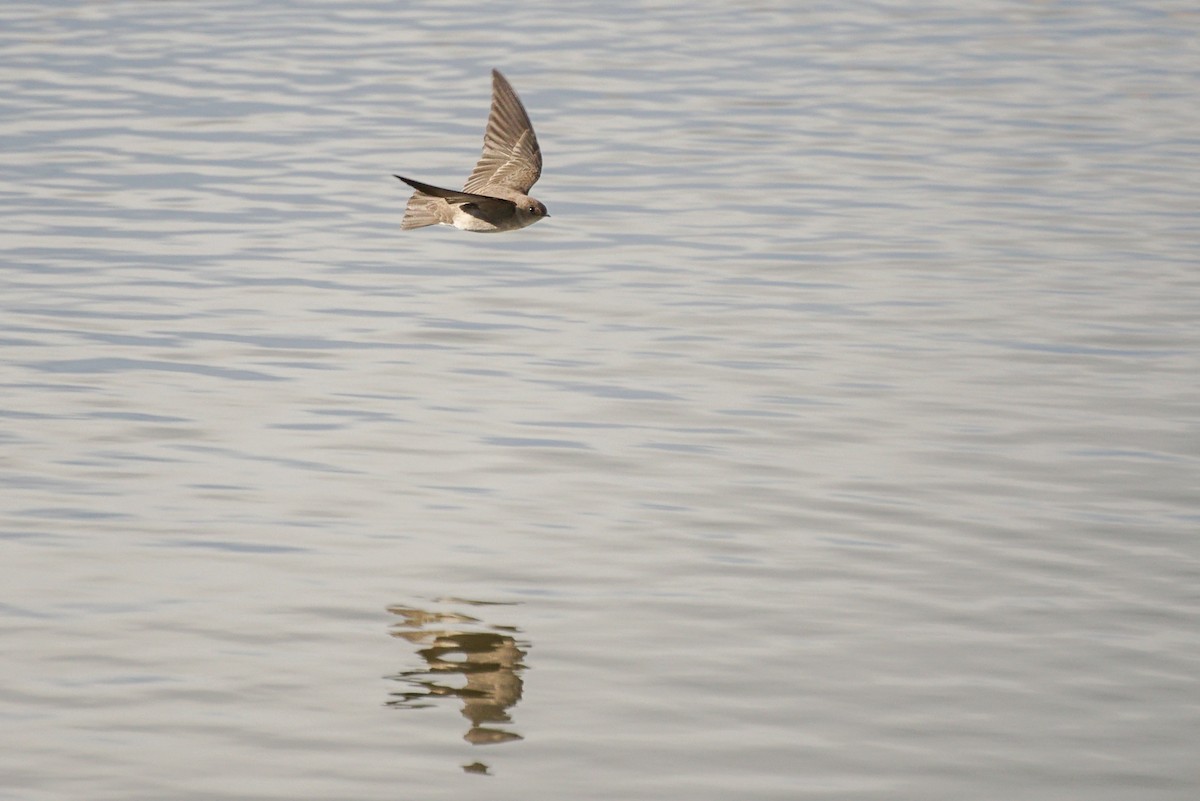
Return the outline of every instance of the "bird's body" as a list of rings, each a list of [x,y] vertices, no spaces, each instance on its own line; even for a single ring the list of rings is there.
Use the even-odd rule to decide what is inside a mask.
[[[444,189],[400,176],[395,176],[416,190],[409,200],[400,228],[409,229],[442,224],[473,232],[500,232],[523,228],[549,216],[544,205],[526,194],[540,176],[542,164],[541,152],[532,125],[518,96],[501,73],[493,69],[493,98],[481,157],[463,190]]]

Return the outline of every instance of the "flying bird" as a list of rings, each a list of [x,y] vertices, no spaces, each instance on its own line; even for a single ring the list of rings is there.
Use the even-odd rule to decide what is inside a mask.
[[[526,194],[541,175],[542,157],[535,133],[524,106],[508,81],[498,70],[492,70],[493,92],[491,109],[486,129],[482,155],[461,191],[440,188],[398,175],[394,176],[416,190],[408,201],[401,228],[410,229],[439,224],[452,225],[458,229],[475,232],[498,232],[520,229],[550,216],[542,203]]]

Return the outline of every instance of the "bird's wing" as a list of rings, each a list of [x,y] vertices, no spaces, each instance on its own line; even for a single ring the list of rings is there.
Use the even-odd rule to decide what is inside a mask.
[[[452,202],[474,203],[482,205],[497,204],[516,205],[505,199],[458,190],[450,190],[437,187],[397,175],[393,176],[422,193],[435,197],[443,198]]]
[[[531,122],[519,98],[505,77],[498,70],[493,70],[493,99],[486,130],[482,155],[464,188],[468,192],[478,191],[491,183],[526,193],[540,177],[542,165],[541,153]]]

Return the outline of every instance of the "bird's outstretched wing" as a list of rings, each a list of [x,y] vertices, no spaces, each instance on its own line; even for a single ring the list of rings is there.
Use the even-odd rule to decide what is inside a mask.
[[[450,190],[437,187],[398,175],[393,176],[422,193],[435,197],[443,198],[452,202],[484,204],[502,204],[513,206],[512,201],[485,195],[477,194],[463,190]]]
[[[486,130],[482,155],[464,188],[465,192],[476,192],[489,185],[500,185],[526,194],[540,176],[542,165],[541,153],[533,128],[523,104],[505,77],[498,70],[493,70],[493,99]]]

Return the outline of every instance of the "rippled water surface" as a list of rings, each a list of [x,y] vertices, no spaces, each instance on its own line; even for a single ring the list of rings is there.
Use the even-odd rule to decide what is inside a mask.
[[[1200,713],[1200,14],[1188,3],[700,3],[8,3],[0,7],[0,626],[7,657],[1,701],[0,799],[287,799],[1195,799],[1200,788],[1195,756]],[[529,107],[546,159],[535,193],[554,217],[520,232],[486,237],[445,228],[399,231],[406,192],[389,174],[460,186],[478,156],[493,66],[504,70]]]

